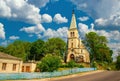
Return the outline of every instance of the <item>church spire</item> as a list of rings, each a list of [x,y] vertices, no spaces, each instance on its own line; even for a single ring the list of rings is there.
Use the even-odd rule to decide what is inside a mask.
[[[71,29],[77,28],[75,15],[74,13],[74,9],[72,12],[72,17],[71,21],[70,28]]]

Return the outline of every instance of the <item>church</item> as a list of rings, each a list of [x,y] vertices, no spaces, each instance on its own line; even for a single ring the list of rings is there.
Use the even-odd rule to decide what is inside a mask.
[[[68,61],[73,60],[77,63],[90,63],[89,53],[86,48],[82,42],[82,41],[79,37],[79,33],[77,29],[76,18],[73,10],[72,15],[72,17],[70,27],[68,31],[68,41],[67,39],[68,43],[67,55],[66,62],[70,62]]]

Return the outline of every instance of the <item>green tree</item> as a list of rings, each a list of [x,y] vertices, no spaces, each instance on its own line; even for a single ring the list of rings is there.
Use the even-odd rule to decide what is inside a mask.
[[[62,56],[63,56],[63,55],[65,51],[66,45],[65,41],[64,41],[60,38],[51,38],[50,40],[49,38],[45,44],[45,52],[48,53],[57,55]]]
[[[5,51],[5,47],[0,46],[0,52],[4,52]]]
[[[33,42],[30,49],[30,53],[28,58],[31,60],[39,60],[45,55],[44,50],[45,46],[44,48],[44,41],[43,41],[39,39],[37,41]]]
[[[30,48],[30,44],[32,43],[21,41],[22,40],[17,40],[7,46],[5,52],[11,55],[15,56],[19,58],[22,58],[23,61],[29,60],[27,59],[29,52]]]
[[[101,61],[103,62],[104,61],[108,63],[112,62],[112,53],[113,53],[111,49],[110,51],[110,49],[107,45],[108,42],[105,36],[99,36],[97,33],[93,32],[88,32],[90,33],[86,34],[84,42],[86,46],[90,53],[90,56],[91,62],[96,61],[102,62]]]
[[[117,58],[116,65],[116,69],[119,70],[120,70],[120,54]]]
[[[60,57],[59,57],[55,55],[49,54],[48,54],[44,57],[43,57],[40,63],[38,63],[37,67],[39,68],[41,72],[52,72],[56,70],[60,67],[61,63],[61,61]]]

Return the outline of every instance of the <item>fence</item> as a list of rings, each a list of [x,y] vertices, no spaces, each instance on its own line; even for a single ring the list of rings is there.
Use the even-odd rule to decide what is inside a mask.
[[[0,80],[13,80],[26,79],[37,79],[48,78],[62,76],[66,75],[73,74],[81,72],[92,71],[96,70],[96,68],[74,68],[76,69],[72,69],[60,71],[49,72],[45,72],[37,73],[38,72],[34,73],[0,73]]]

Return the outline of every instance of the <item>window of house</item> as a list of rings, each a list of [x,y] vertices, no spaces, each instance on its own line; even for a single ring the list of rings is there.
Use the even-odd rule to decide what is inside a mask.
[[[6,70],[7,63],[3,63],[2,66],[2,70]]]
[[[22,66],[22,72],[24,72],[24,66]]]
[[[13,64],[13,71],[16,71],[16,65],[18,64]]]
[[[30,66],[26,66],[26,72],[30,72]]]

